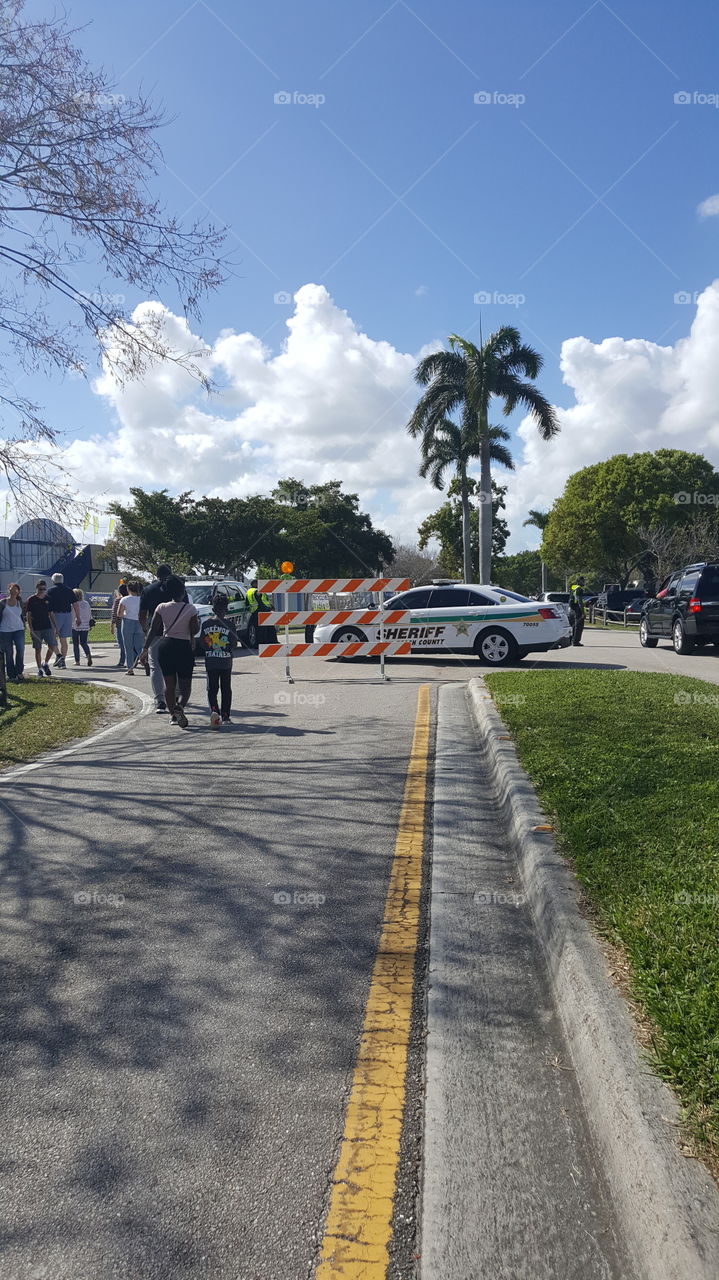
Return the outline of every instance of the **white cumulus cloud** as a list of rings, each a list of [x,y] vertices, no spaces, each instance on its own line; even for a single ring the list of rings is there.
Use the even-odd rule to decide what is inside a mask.
[[[697,211],[700,217],[709,217],[719,215],[719,193],[707,198],[699,204]]]
[[[561,347],[561,366],[564,382],[573,392],[575,404],[557,410],[562,432],[549,443],[542,442],[530,418],[525,418],[518,430],[523,450],[510,484],[508,510],[513,534],[512,550],[526,543],[527,531],[521,528],[528,509],[548,509],[572,472],[617,454],[672,448],[704,453],[715,466],[719,466],[719,361],[715,358],[719,339],[719,280],[700,293],[690,335],[668,348],[643,339],[608,338],[596,344],[583,337],[567,339]]]
[[[140,381],[121,388],[106,371],[93,386],[113,413],[115,426],[106,434],[71,442],[60,459],[77,480],[82,498],[125,500],[131,485],[224,496],[269,492],[279,478],[292,475],[310,484],[337,478],[359,496],[377,524],[404,540],[416,538],[417,525],[443,499],[417,475],[418,451],[404,427],[418,392],[412,376],[418,358],[441,344],[433,340],[416,353],[399,352],[391,343],[363,334],[321,285],[307,284],[296,293],[282,349],[274,353],[252,332],[226,329],[211,344],[191,332],[184,320],[149,302],[136,310],[135,319],[160,308],[168,335],[178,351],[194,350],[221,389],[209,397],[185,371],[171,364],[149,370]],[[561,348],[561,368],[571,404],[557,409],[562,431],[551,443],[542,442],[530,418],[520,422],[514,447],[516,472],[495,471],[497,480],[508,483],[508,516],[513,535],[507,550],[538,544],[537,533],[521,525],[530,508],[548,509],[573,471],[617,453],[675,447],[702,452],[719,466],[719,280],[700,294],[690,335],[669,347],[645,339],[609,337],[597,344],[584,337],[567,338]]]

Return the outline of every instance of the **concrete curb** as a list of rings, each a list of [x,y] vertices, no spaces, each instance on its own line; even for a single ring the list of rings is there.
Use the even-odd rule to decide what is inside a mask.
[[[75,683],[80,687],[91,685],[107,690],[116,691],[140,702],[140,709],[115,723],[84,738],[65,748],[53,749],[34,760],[10,770],[0,773],[0,785],[13,780],[27,773],[44,767],[61,759],[77,754],[90,745],[123,729],[148,715],[154,706],[154,699],[142,691],[129,687],[96,680],[76,680]]]
[[[505,726],[481,678],[468,684],[468,695],[499,802],[517,858],[525,891],[547,959],[558,1008],[592,1134],[602,1161],[622,1234],[640,1280],[715,1280],[719,1272],[719,1193],[704,1166],[680,1155],[675,1137],[680,1111],[672,1093],[642,1062],[628,1010],[606,975],[604,957],[579,909],[578,888],[550,833],[540,833],[534,829],[546,821],[532,785],[517,756]]]

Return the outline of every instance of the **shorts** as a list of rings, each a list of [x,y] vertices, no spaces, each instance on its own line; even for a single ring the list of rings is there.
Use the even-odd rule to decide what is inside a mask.
[[[194,647],[192,642],[171,637],[162,637],[159,642],[157,651],[158,661],[163,676],[169,676],[184,680],[188,680],[192,678],[194,667]]]
[[[55,615],[57,626],[57,632],[59,637],[68,639],[71,637],[72,625],[72,613],[56,613]]]
[[[44,643],[49,647],[55,648],[55,632],[50,628],[37,631],[31,631],[31,636],[33,647],[38,648]]]

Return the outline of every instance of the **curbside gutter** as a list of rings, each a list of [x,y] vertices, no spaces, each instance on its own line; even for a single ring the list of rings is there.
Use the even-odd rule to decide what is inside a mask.
[[[485,752],[489,771],[517,859],[526,895],[547,960],[550,979],[592,1135],[601,1156],[620,1230],[641,1280],[715,1280],[719,1274],[719,1191],[702,1163],[682,1156],[677,1147],[675,1127],[681,1122],[675,1095],[643,1063],[628,1010],[607,977],[603,954],[580,910],[577,882],[556,848],[552,834],[532,829],[546,822],[533,785],[518,759],[515,747],[482,679],[471,679],[467,695]]]

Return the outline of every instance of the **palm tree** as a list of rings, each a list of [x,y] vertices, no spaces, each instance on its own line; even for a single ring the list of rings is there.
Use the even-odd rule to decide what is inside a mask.
[[[523,527],[530,526],[536,527],[543,532],[547,525],[549,518],[549,513],[540,511],[533,509],[529,509],[529,517],[523,523]]]
[[[520,405],[534,418],[543,440],[550,440],[560,430],[553,408],[533,384],[543,364],[542,356],[522,342],[519,330],[506,325],[477,346],[455,334],[449,337],[450,349],[433,353],[421,360],[415,373],[415,380],[427,389],[415,408],[408,424],[409,435],[431,438],[441,422],[455,411],[460,414],[462,427],[473,442],[473,455],[480,459],[480,521],[479,536],[480,582],[489,582],[491,574],[492,515],[491,492],[492,430],[489,425],[490,402],[494,396],[503,401],[503,413],[508,416]]]
[[[550,516],[550,512],[544,512],[534,509],[529,509],[529,516],[523,523],[523,527],[532,526],[540,530],[543,534],[548,524]],[[543,557],[540,561],[541,569],[541,592],[543,596],[546,589],[546,566]]]
[[[461,427],[446,417],[436,423],[433,433],[424,434],[422,441],[422,461],[418,473],[424,478],[429,477],[433,486],[441,491],[446,469],[451,466],[455,467],[459,483],[462,513],[463,576],[466,583],[472,581],[470,517],[470,504],[467,466],[476,453],[474,435],[465,425]],[[510,452],[502,442],[509,439],[509,433],[500,427],[491,427],[491,459],[513,470],[514,465]]]

